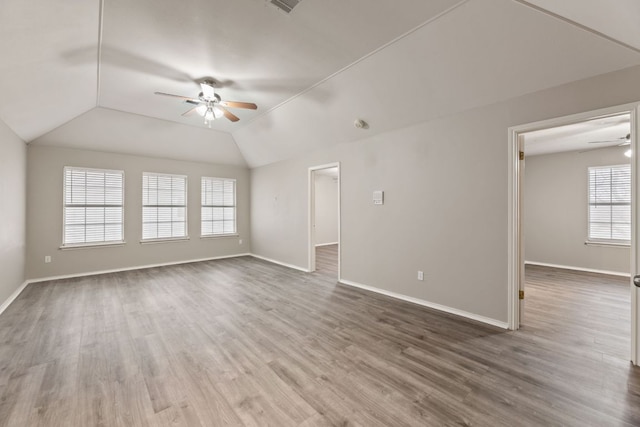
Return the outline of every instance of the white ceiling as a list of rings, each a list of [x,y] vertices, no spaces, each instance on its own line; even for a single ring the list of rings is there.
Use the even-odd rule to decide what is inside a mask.
[[[640,64],[640,30],[638,25],[639,1],[618,0],[615,6],[603,0],[566,0],[560,6],[551,1],[475,0],[303,0],[288,16],[262,0],[136,0],[57,0],[3,0],[0,6],[0,117],[26,142],[220,163],[263,165],[333,144],[349,141],[557,85]],[[179,100],[153,95],[158,91],[194,96],[200,91],[197,82],[207,77],[217,80],[222,99],[255,102],[259,110],[232,110],[242,119],[236,123],[218,119],[209,130],[198,116],[181,117],[190,107]],[[369,122],[369,129],[356,129],[352,122],[359,117]]]
[[[640,49],[640,1],[635,0],[532,0],[525,0],[521,3],[530,4],[555,14],[563,18],[582,25],[588,28],[626,44],[636,49]]]
[[[625,143],[626,137],[630,132],[630,114],[605,117],[557,127],[535,131],[524,134],[525,144],[525,153],[530,156],[570,151],[583,151],[615,146]]]

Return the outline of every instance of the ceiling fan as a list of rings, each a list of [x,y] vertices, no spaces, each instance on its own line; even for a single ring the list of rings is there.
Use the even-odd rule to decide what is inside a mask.
[[[631,141],[631,139],[630,134],[626,134],[628,135],[616,139],[610,140],[590,141],[589,140],[589,144],[591,144],[608,143],[619,142],[618,146],[623,146],[630,145]]]
[[[224,117],[233,122],[236,122],[240,119],[226,108],[257,109],[257,105],[253,103],[230,101],[222,101],[220,96],[215,91],[214,82],[207,80],[199,84],[202,90],[197,97],[190,97],[160,92],[155,92],[156,95],[160,95],[183,99],[187,103],[195,106],[181,116],[186,116],[191,114],[195,111],[204,118],[204,123],[211,128],[211,123],[216,119]]]

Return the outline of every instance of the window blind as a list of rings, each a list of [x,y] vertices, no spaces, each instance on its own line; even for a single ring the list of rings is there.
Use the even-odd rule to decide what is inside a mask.
[[[236,181],[232,179],[226,179],[207,177],[202,177],[201,182],[201,236],[223,235],[236,233]]]
[[[588,240],[603,241],[626,242],[630,241],[631,231],[631,172],[630,165],[621,165],[619,166],[594,167],[588,168],[589,178],[589,221]]]
[[[120,171],[80,168],[73,167],[64,167],[64,212],[63,245],[80,245],[113,242],[123,242],[123,212],[124,172]]]
[[[142,215],[143,229],[142,240],[181,238],[187,237],[187,177],[182,175],[174,175],[151,173],[144,172],[143,177],[143,211]]]

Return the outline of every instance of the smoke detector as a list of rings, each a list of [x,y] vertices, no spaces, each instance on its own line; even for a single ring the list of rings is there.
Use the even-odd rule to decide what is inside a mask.
[[[368,129],[368,125],[364,120],[360,119],[356,119],[354,122],[354,126],[359,129]]]

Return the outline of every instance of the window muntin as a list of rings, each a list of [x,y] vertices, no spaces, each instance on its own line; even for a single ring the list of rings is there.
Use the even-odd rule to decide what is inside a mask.
[[[142,240],[163,240],[187,238],[187,176],[181,175],[161,174],[143,172]]]
[[[109,170],[72,167],[64,167],[64,176],[63,246],[83,246],[101,244],[115,244],[124,242],[123,231],[124,172],[119,170]]]
[[[630,165],[619,165],[615,166],[593,167],[588,168],[589,184],[588,242],[630,243],[631,234],[631,170]]]
[[[236,234],[236,180],[230,179],[207,177],[202,177],[201,182],[201,237],[209,236],[230,235]]]

